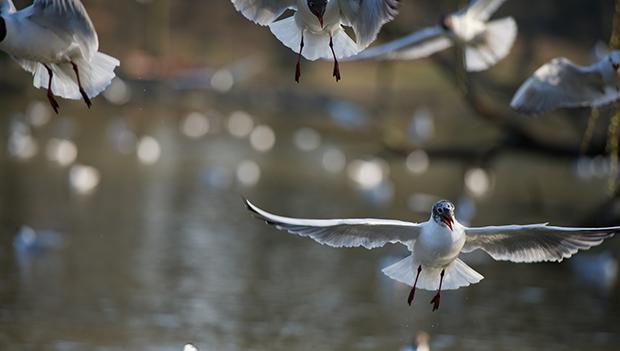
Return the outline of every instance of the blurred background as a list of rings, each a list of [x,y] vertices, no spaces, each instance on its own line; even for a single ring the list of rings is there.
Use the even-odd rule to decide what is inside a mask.
[[[206,350],[411,350],[420,331],[428,332],[431,350],[617,350],[620,343],[620,297],[617,280],[620,240],[616,238],[559,264],[518,264],[494,262],[481,252],[463,258],[487,278],[477,285],[443,294],[441,310],[431,313],[432,292],[418,291],[413,307],[406,306],[407,287],[384,276],[379,270],[407,255],[404,246],[392,246],[374,250],[328,248],[278,231],[252,218],[242,204],[242,195],[274,213],[303,217],[382,217],[424,222],[433,202],[444,197],[456,203],[458,220],[471,225],[549,222],[568,226],[620,225],[620,204],[608,185],[610,162],[605,148],[610,109],[603,109],[587,149],[580,147],[590,114],[589,109],[565,110],[531,119],[513,114],[507,106],[514,91],[536,68],[555,56],[565,56],[581,64],[590,64],[595,43],[609,41],[614,5],[612,1],[553,0],[532,2],[508,1],[495,17],[514,15],[519,25],[519,38],[509,57],[487,72],[468,75],[456,74],[454,52],[448,51],[427,60],[395,63],[342,63],[343,81],[333,82],[330,62],[302,62],[302,83],[293,83],[296,54],[284,47],[264,28],[254,25],[237,13],[229,1],[183,0],[120,1],[86,0],[85,4],[98,31],[101,50],[120,59],[119,77],[88,111],[81,101],[60,100],[60,115],[54,115],[42,90],[32,88],[32,78],[5,54],[0,55],[0,292],[0,350],[179,350],[189,341]],[[403,1],[398,18],[384,27],[378,41],[383,42],[435,23],[441,14],[465,5],[466,1],[409,1]],[[20,8],[30,1],[15,1]]]

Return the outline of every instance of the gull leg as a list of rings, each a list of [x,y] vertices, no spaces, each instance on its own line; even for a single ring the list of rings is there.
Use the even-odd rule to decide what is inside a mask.
[[[433,298],[430,303],[433,304],[433,309],[431,310],[435,311],[439,308],[440,302],[440,296],[441,288],[445,271],[445,269],[442,269],[440,276],[440,281],[439,288],[436,294]]]
[[[417,274],[412,288],[409,294],[408,299],[407,301],[410,306],[413,300],[418,279],[422,269],[421,265],[420,264],[417,270]]]
[[[82,96],[89,110],[92,104],[90,99],[82,87],[79,72],[78,67],[74,62],[70,62],[76,75],[79,89],[80,93]]]
[[[330,33],[330,40],[329,44],[334,60],[333,76],[336,78],[336,82],[337,81],[341,80],[341,77],[339,67],[339,63],[336,57],[336,55],[334,49],[332,36]]]
[[[301,64],[302,52],[304,45],[304,39],[303,30],[301,36],[300,48],[298,54],[297,63],[296,65],[295,80],[298,84],[300,79],[301,73]]]
[[[52,85],[53,73],[50,67],[44,64],[43,64],[46,69],[48,73],[49,77],[47,92],[47,97],[50,104],[56,114],[58,114],[59,106],[59,105],[54,96],[52,92]]]

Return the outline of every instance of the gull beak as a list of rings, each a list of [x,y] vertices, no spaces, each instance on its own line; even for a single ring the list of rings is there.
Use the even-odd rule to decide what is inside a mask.
[[[454,223],[452,217],[449,215],[445,215],[447,216],[442,216],[441,219],[442,223],[443,223],[451,229],[449,230],[453,230],[453,225]]]
[[[318,16],[319,23],[320,23],[322,29],[324,27],[323,16],[321,15],[322,16]]]

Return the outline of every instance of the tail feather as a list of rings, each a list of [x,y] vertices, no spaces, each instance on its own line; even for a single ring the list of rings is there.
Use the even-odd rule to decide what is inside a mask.
[[[295,52],[299,52],[300,48],[302,31],[298,26],[293,15],[292,16],[275,22],[269,25],[271,31],[283,44]],[[326,33],[319,34],[308,31],[304,32],[304,46],[302,52],[302,56],[307,59],[313,61],[319,59],[332,59],[333,57],[329,44],[330,36]],[[360,52],[360,49],[353,40],[342,28],[338,28],[332,35],[334,51],[338,59],[351,56]]]
[[[91,60],[79,59],[75,61],[79,71],[81,84],[88,96],[92,98],[98,95],[108,87],[115,76],[114,70],[120,63],[117,59],[102,53],[97,52]],[[52,91],[54,95],[69,99],[77,100],[82,98],[78,87],[76,75],[70,63],[48,65],[53,72],[52,87]],[[47,70],[43,64],[37,64],[33,71],[34,79],[33,83],[36,88],[40,88],[47,89],[48,85],[49,77]]]
[[[451,290],[477,283],[484,277],[468,266],[459,259],[457,259],[446,268],[442,285],[442,290]],[[417,269],[419,265],[412,254],[390,266],[387,267],[382,270],[384,274],[393,279],[413,287]],[[440,281],[440,276],[442,268],[428,267],[423,266],[416,287],[421,289],[433,291],[438,289]]]
[[[468,71],[482,71],[487,69],[494,65],[508,55],[515,41],[517,33],[517,26],[515,20],[511,17],[488,22],[487,27],[487,31],[483,41],[474,45],[468,45],[465,50],[466,66]]]

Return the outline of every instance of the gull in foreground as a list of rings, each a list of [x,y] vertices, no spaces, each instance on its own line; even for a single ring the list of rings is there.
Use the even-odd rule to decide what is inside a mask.
[[[367,49],[350,59],[351,60],[384,59],[389,60],[411,60],[424,58],[455,45],[463,50],[465,67],[467,71],[482,71],[489,68],[508,55],[514,43],[517,33],[517,26],[515,20],[511,17],[489,21],[490,16],[507,0],[473,0],[468,7],[463,10],[441,17],[439,25],[423,29],[404,37],[388,43]]]
[[[576,107],[599,107],[617,101],[620,96],[620,77],[619,73],[620,63],[620,51],[613,51],[597,62],[589,66],[579,66],[565,58],[555,58],[538,69],[518,90],[512,99],[511,106],[514,110],[524,114],[541,114],[557,108]]]
[[[334,59],[333,75],[338,82],[341,78],[338,60],[355,54],[367,47],[376,37],[381,27],[396,16],[398,0],[231,0],[236,9],[253,22],[264,26],[268,25],[272,33],[286,46],[298,53],[295,75],[295,79],[298,83],[301,73],[301,56],[312,61],[319,59]],[[355,33],[355,42],[344,30],[343,25],[352,27]],[[288,8],[295,11],[294,15],[283,19],[277,20]]]
[[[114,70],[119,64],[118,60],[105,54],[98,52],[98,38],[92,23],[82,3],[78,0],[35,0],[32,5],[21,10],[17,11],[11,0],[0,0],[0,49],[12,56],[22,68],[34,75],[34,87],[39,88],[46,88],[48,100],[55,112],[58,113],[59,105],[53,95],[69,99],[83,99],[90,109],[91,103],[90,99],[102,92],[111,82],[115,76]]]
[[[438,291],[431,301],[434,311],[439,308],[441,290],[457,289],[479,282],[483,277],[458,258],[460,252],[470,252],[477,249],[483,250],[496,260],[519,262],[561,261],[565,258],[569,258],[579,250],[584,250],[599,244],[605,239],[620,231],[620,227],[592,228],[577,228],[550,226],[546,224],[514,225],[477,227],[465,227],[454,218],[455,205],[443,199],[433,205],[429,221],[418,223],[381,219],[304,219],[279,216],[262,210],[246,200],[247,207],[259,218],[281,230],[302,236],[309,237],[322,244],[334,247],[356,247],[360,246],[370,249],[381,247],[388,243],[399,243],[405,245],[412,254],[402,260],[382,270],[390,278],[412,286],[407,302],[411,305],[416,288]]]

